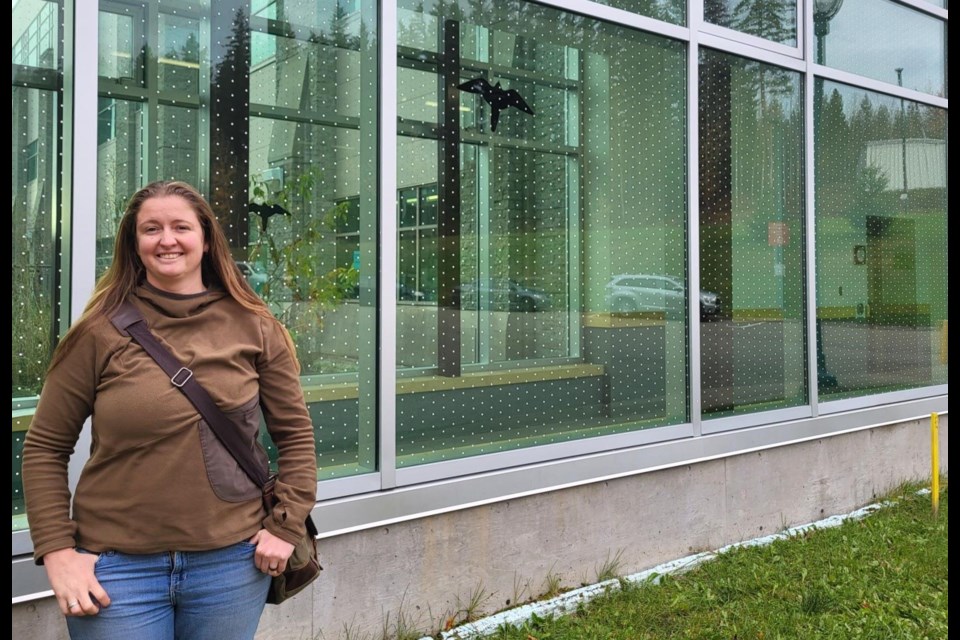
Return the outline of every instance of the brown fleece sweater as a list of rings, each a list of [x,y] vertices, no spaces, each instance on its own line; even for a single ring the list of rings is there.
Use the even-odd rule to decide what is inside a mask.
[[[195,376],[221,408],[236,421],[246,440],[265,463],[266,457],[255,438],[260,406],[269,432],[278,449],[280,474],[276,492],[280,502],[269,516],[263,509],[258,488],[245,476],[185,396],[136,342],[118,332],[106,317],[95,320],[63,360],[49,372],[24,443],[22,474],[35,561],[52,551],[77,546],[96,552],[114,550],[130,553],[209,550],[248,539],[262,527],[293,544],[303,535],[305,517],[315,503],[316,471],[314,435],[295,364],[286,347],[279,323],[248,312],[222,290],[186,296],[169,294],[143,284],[132,297],[153,332]],[[73,498],[72,517],[67,480],[67,464],[87,416],[92,418],[92,446]]]

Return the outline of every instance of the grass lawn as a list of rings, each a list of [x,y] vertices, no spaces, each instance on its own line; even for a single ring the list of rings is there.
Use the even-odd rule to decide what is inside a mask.
[[[735,548],[682,574],[661,576],[659,584],[620,581],[620,587],[590,601],[573,614],[551,618],[535,617],[518,626],[503,625],[489,638],[499,640],[629,640],[678,639],[757,640],[839,640],[862,639],[891,640],[938,640],[948,638],[948,534],[947,483],[945,477],[940,484],[939,513],[934,517],[930,492],[918,493],[922,485],[906,484],[882,499],[894,503],[857,520],[851,519],[836,527],[813,530],[759,547]]]

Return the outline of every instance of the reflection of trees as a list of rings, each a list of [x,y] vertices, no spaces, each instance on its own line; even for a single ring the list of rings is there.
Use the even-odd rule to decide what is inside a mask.
[[[731,26],[737,30],[775,42],[782,43],[794,41],[796,24],[795,15],[796,3],[791,0],[741,0],[735,6]]]
[[[834,87],[823,100],[821,109],[815,116],[815,177],[817,210],[822,215],[861,215],[866,211],[896,211],[899,207],[899,193],[889,187],[889,178],[876,167],[866,164],[864,150],[869,142],[897,139],[945,139],[945,111],[910,103],[903,117],[891,98],[858,90],[847,90]],[[852,100],[857,101],[851,109]]]
[[[194,63],[199,63],[200,57],[200,49],[199,42],[194,33],[189,33],[183,46],[178,50],[170,47],[164,55],[168,59]]]
[[[12,394],[14,398],[38,394],[54,343],[54,269],[58,262],[54,256],[49,218],[43,214],[52,208],[48,195],[48,179],[41,177],[40,195],[32,212],[26,203],[27,197],[13,198],[12,227],[15,248],[12,254],[12,314],[11,318],[12,338]]]
[[[788,185],[799,185],[801,149],[799,133],[802,129],[799,112],[799,77],[794,73],[756,62],[745,62],[738,73],[733,74],[737,125],[741,136],[748,136],[747,132],[754,131],[750,139],[750,153],[738,153],[737,164],[750,163],[750,171],[736,173],[749,178],[754,184],[752,190],[748,184],[738,184],[738,196],[755,191],[757,210],[766,212],[785,211],[786,202],[780,198],[794,194]],[[801,203],[793,201],[791,211],[801,211]],[[776,201],[769,201],[770,197],[776,197]]]
[[[791,0],[740,0],[734,4],[727,0],[704,0],[704,17],[707,22],[723,26],[779,43],[796,42],[796,3]]]
[[[11,206],[12,239],[11,268],[12,398],[36,395],[39,391],[51,351],[56,341],[58,327],[60,250],[56,240],[60,233],[57,220],[58,204],[56,198],[59,145],[57,141],[60,130],[56,125],[60,99],[55,91],[19,86],[15,84],[12,95],[13,151]]]
[[[628,33],[620,27],[615,27],[591,17],[536,4],[532,2],[480,0],[440,0],[429,5],[421,1],[401,4],[401,8],[440,19],[456,20],[466,25],[502,25],[504,27],[490,26],[491,31],[510,32],[518,37],[531,39],[541,44],[551,44],[557,46],[572,46],[582,51],[602,52],[610,48],[616,37],[610,37],[615,33]],[[676,24],[682,23],[685,10],[684,3],[673,0],[641,0],[630,3],[630,11]],[[418,43],[434,44],[427,41],[426,25],[420,20],[406,22],[402,20],[398,26],[398,41],[401,46]],[[616,52],[609,51],[611,58],[616,60]]]

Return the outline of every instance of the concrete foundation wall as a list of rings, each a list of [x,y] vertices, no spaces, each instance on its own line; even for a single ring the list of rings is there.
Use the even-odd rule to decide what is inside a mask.
[[[913,420],[700,463],[640,474],[322,539],[319,544],[325,570],[313,589],[278,607],[267,606],[256,640],[334,639],[343,637],[380,639],[395,634],[398,623],[433,634],[478,594],[483,596],[479,611],[487,614],[545,593],[548,578],[557,577],[566,588],[595,582],[603,562],[619,555],[618,574],[627,575],[694,552],[713,549],[859,508],[905,480],[929,481],[931,470],[929,420]],[[52,597],[13,605],[12,638],[28,640],[61,640],[67,638],[64,621]],[[940,467],[947,474],[948,419],[940,416]]]

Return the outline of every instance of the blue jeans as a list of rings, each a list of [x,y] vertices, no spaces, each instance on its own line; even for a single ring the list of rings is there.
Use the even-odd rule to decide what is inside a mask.
[[[244,541],[221,549],[195,552],[167,552],[152,554],[128,554],[110,551],[100,554],[95,566],[95,575],[111,599],[111,604],[94,616],[66,617],[71,640],[238,640],[253,639],[264,605],[271,578],[257,569],[254,563],[255,545]]]

